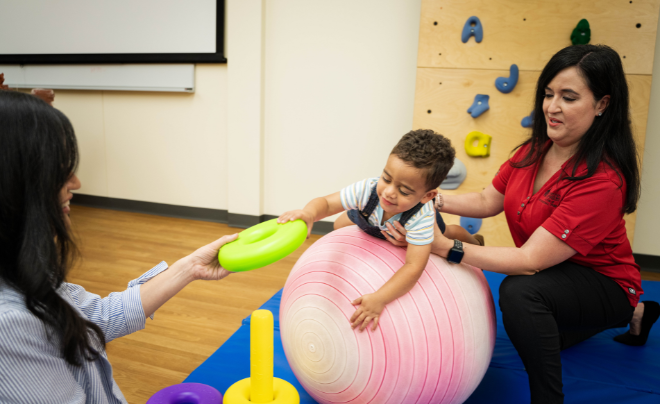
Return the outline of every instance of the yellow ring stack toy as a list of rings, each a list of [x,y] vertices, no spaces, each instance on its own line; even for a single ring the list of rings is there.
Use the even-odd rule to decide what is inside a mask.
[[[274,322],[272,313],[268,310],[255,310],[251,316],[250,328],[251,372],[251,377],[239,381],[229,387],[224,396],[223,404],[300,404],[300,397],[294,386],[284,380],[273,377],[274,343]]]

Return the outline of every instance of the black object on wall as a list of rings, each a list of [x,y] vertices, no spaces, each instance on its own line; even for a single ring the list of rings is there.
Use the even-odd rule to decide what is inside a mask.
[[[0,64],[89,64],[150,63],[227,63],[224,52],[225,8],[225,0],[216,0],[216,49],[215,53],[162,53],[94,54],[0,54]]]
[[[660,273],[660,256],[651,255],[634,253],[634,257],[637,264],[640,265],[642,271],[656,272]]]

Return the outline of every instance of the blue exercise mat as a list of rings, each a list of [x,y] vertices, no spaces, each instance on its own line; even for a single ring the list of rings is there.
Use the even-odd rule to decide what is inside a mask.
[[[603,404],[615,403],[656,404],[660,402],[660,324],[655,325],[644,347],[631,347],[611,341],[613,336],[625,332],[625,328],[607,330],[562,352],[564,393],[566,403],[596,403]],[[501,313],[497,304],[499,297],[499,285],[505,276],[484,271],[496,303],[497,327],[497,337],[492,361],[481,383],[466,403],[472,404],[525,403],[530,401],[528,379],[521,361],[510,341],[501,322]],[[250,317],[243,320],[242,326],[210,357],[188,376],[184,382],[203,383],[214,387],[223,393],[235,382],[250,376]],[[270,310],[274,316],[275,326],[274,375],[291,383],[299,390],[302,404],[315,403],[298,382],[290,368],[283,351],[279,330],[279,309],[282,291],[279,291],[260,308]],[[643,281],[642,286],[645,292],[641,300],[660,300],[660,282]]]

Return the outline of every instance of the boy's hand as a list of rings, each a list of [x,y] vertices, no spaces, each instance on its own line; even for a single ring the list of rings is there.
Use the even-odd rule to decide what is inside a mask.
[[[352,328],[360,327],[359,330],[361,332],[368,327],[369,323],[373,320],[372,331],[375,331],[378,325],[379,317],[385,306],[385,302],[379,298],[377,293],[367,294],[360,297],[352,302],[353,305],[360,305],[350,319]]]
[[[308,229],[308,237],[309,239],[314,222],[314,218],[308,213],[303,210],[293,210],[284,213],[277,219],[277,223],[283,224],[290,221],[294,221],[298,219],[305,221]]]

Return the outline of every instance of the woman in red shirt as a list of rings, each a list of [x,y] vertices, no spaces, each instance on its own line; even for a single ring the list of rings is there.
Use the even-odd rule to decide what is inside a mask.
[[[614,339],[630,345],[643,345],[653,324],[660,315],[660,306],[655,302],[638,303],[642,294],[640,270],[633,257],[623,218],[624,213],[634,213],[640,194],[638,159],[630,125],[628,88],[619,55],[607,46],[579,45],[565,48],[552,57],[539,77],[535,98],[534,116],[545,118],[534,120],[531,137],[519,147],[513,157],[502,165],[491,184],[481,193],[440,196],[436,206],[446,213],[478,218],[495,216],[504,210],[516,247],[489,247],[459,244],[436,233],[432,251],[454,262],[464,262],[486,270],[507,274],[500,288],[500,302],[505,327],[524,364],[529,377],[532,403],[563,403],[560,351],[607,329],[631,324],[630,331]],[[402,245],[405,231],[398,227],[393,244]]]

